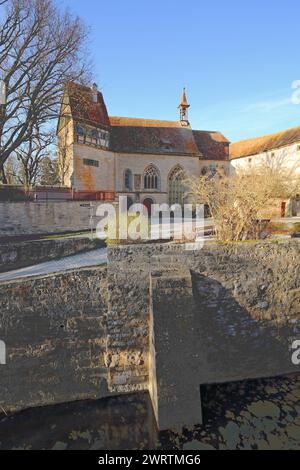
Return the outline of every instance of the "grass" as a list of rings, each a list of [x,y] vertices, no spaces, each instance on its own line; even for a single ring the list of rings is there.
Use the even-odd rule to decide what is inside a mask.
[[[88,235],[92,234],[90,230],[87,231],[69,232],[60,233],[56,234],[51,234],[41,237],[41,239],[45,239],[62,238],[66,238],[74,236]]]

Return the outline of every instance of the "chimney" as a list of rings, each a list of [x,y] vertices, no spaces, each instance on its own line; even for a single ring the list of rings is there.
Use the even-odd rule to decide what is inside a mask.
[[[97,103],[98,101],[98,88],[96,83],[94,83],[91,88],[92,92],[92,98],[94,103]]]

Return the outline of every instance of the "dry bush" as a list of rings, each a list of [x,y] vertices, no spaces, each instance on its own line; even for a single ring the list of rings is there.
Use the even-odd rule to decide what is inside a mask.
[[[276,198],[281,198],[285,199],[293,196],[299,185],[299,178],[289,176],[283,168],[279,171],[274,171],[272,168],[262,165],[254,169],[240,170],[238,172],[228,175],[223,172],[218,172],[213,175],[207,175],[197,178],[192,178],[190,182],[192,193],[196,202],[208,205],[211,215],[214,220],[217,240],[226,242],[260,238],[267,225],[260,220],[265,209]]]

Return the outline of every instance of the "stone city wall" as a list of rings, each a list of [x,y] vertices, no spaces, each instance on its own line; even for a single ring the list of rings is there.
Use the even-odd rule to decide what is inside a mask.
[[[207,243],[200,251],[186,251],[183,246],[174,244],[121,246],[109,248],[107,272],[104,268],[86,269],[69,273],[0,285],[1,307],[0,338],[7,342],[8,364],[1,369],[2,406],[11,409],[85,398],[92,398],[141,390],[150,391],[159,427],[163,429],[201,421],[200,385],[267,376],[273,376],[299,371],[299,367],[292,364],[290,346],[292,337],[300,337],[300,278],[299,265],[300,243],[296,240],[280,242],[251,242],[228,244]]]
[[[155,363],[150,370],[150,393],[154,395],[153,402],[159,427],[163,429],[195,424],[201,420],[199,385],[236,381],[253,378],[278,376],[299,371],[300,367],[292,363],[291,346],[294,338],[300,338],[300,302],[299,259],[300,245],[298,241],[291,242],[267,243],[256,242],[236,244],[208,244],[200,251],[182,253],[181,267],[176,271],[177,262],[169,273],[161,271],[153,275],[152,312]],[[174,254],[162,253],[161,262],[171,267]],[[154,391],[151,384],[154,375]]]
[[[0,202],[0,237],[37,234],[58,233],[86,230],[90,230],[90,208],[81,206],[91,203],[88,201],[75,201],[57,202],[49,201],[47,202]],[[99,201],[93,201],[95,211]],[[95,224],[97,219],[94,219]]]
[[[106,344],[107,287],[106,282],[106,268],[98,267],[64,273],[41,278],[35,278],[0,284],[0,337],[6,344],[6,365],[0,365],[0,406],[6,411],[13,411],[24,408],[91,398],[95,399],[107,395],[106,369],[104,359]]]

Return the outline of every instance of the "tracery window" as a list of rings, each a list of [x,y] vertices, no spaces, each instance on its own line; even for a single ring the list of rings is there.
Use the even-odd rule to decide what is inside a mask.
[[[168,181],[169,200],[169,204],[172,205],[176,203],[183,204],[186,191],[186,188],[184,183],[185,175],[183,170],[180,165],[176,165],[169,174]]]
[[[152,190],[155,189],[155,190],[159,189],[159,174],[158,169],[153,165],[149,165],[144,172],[144,189],[148,189]]]

